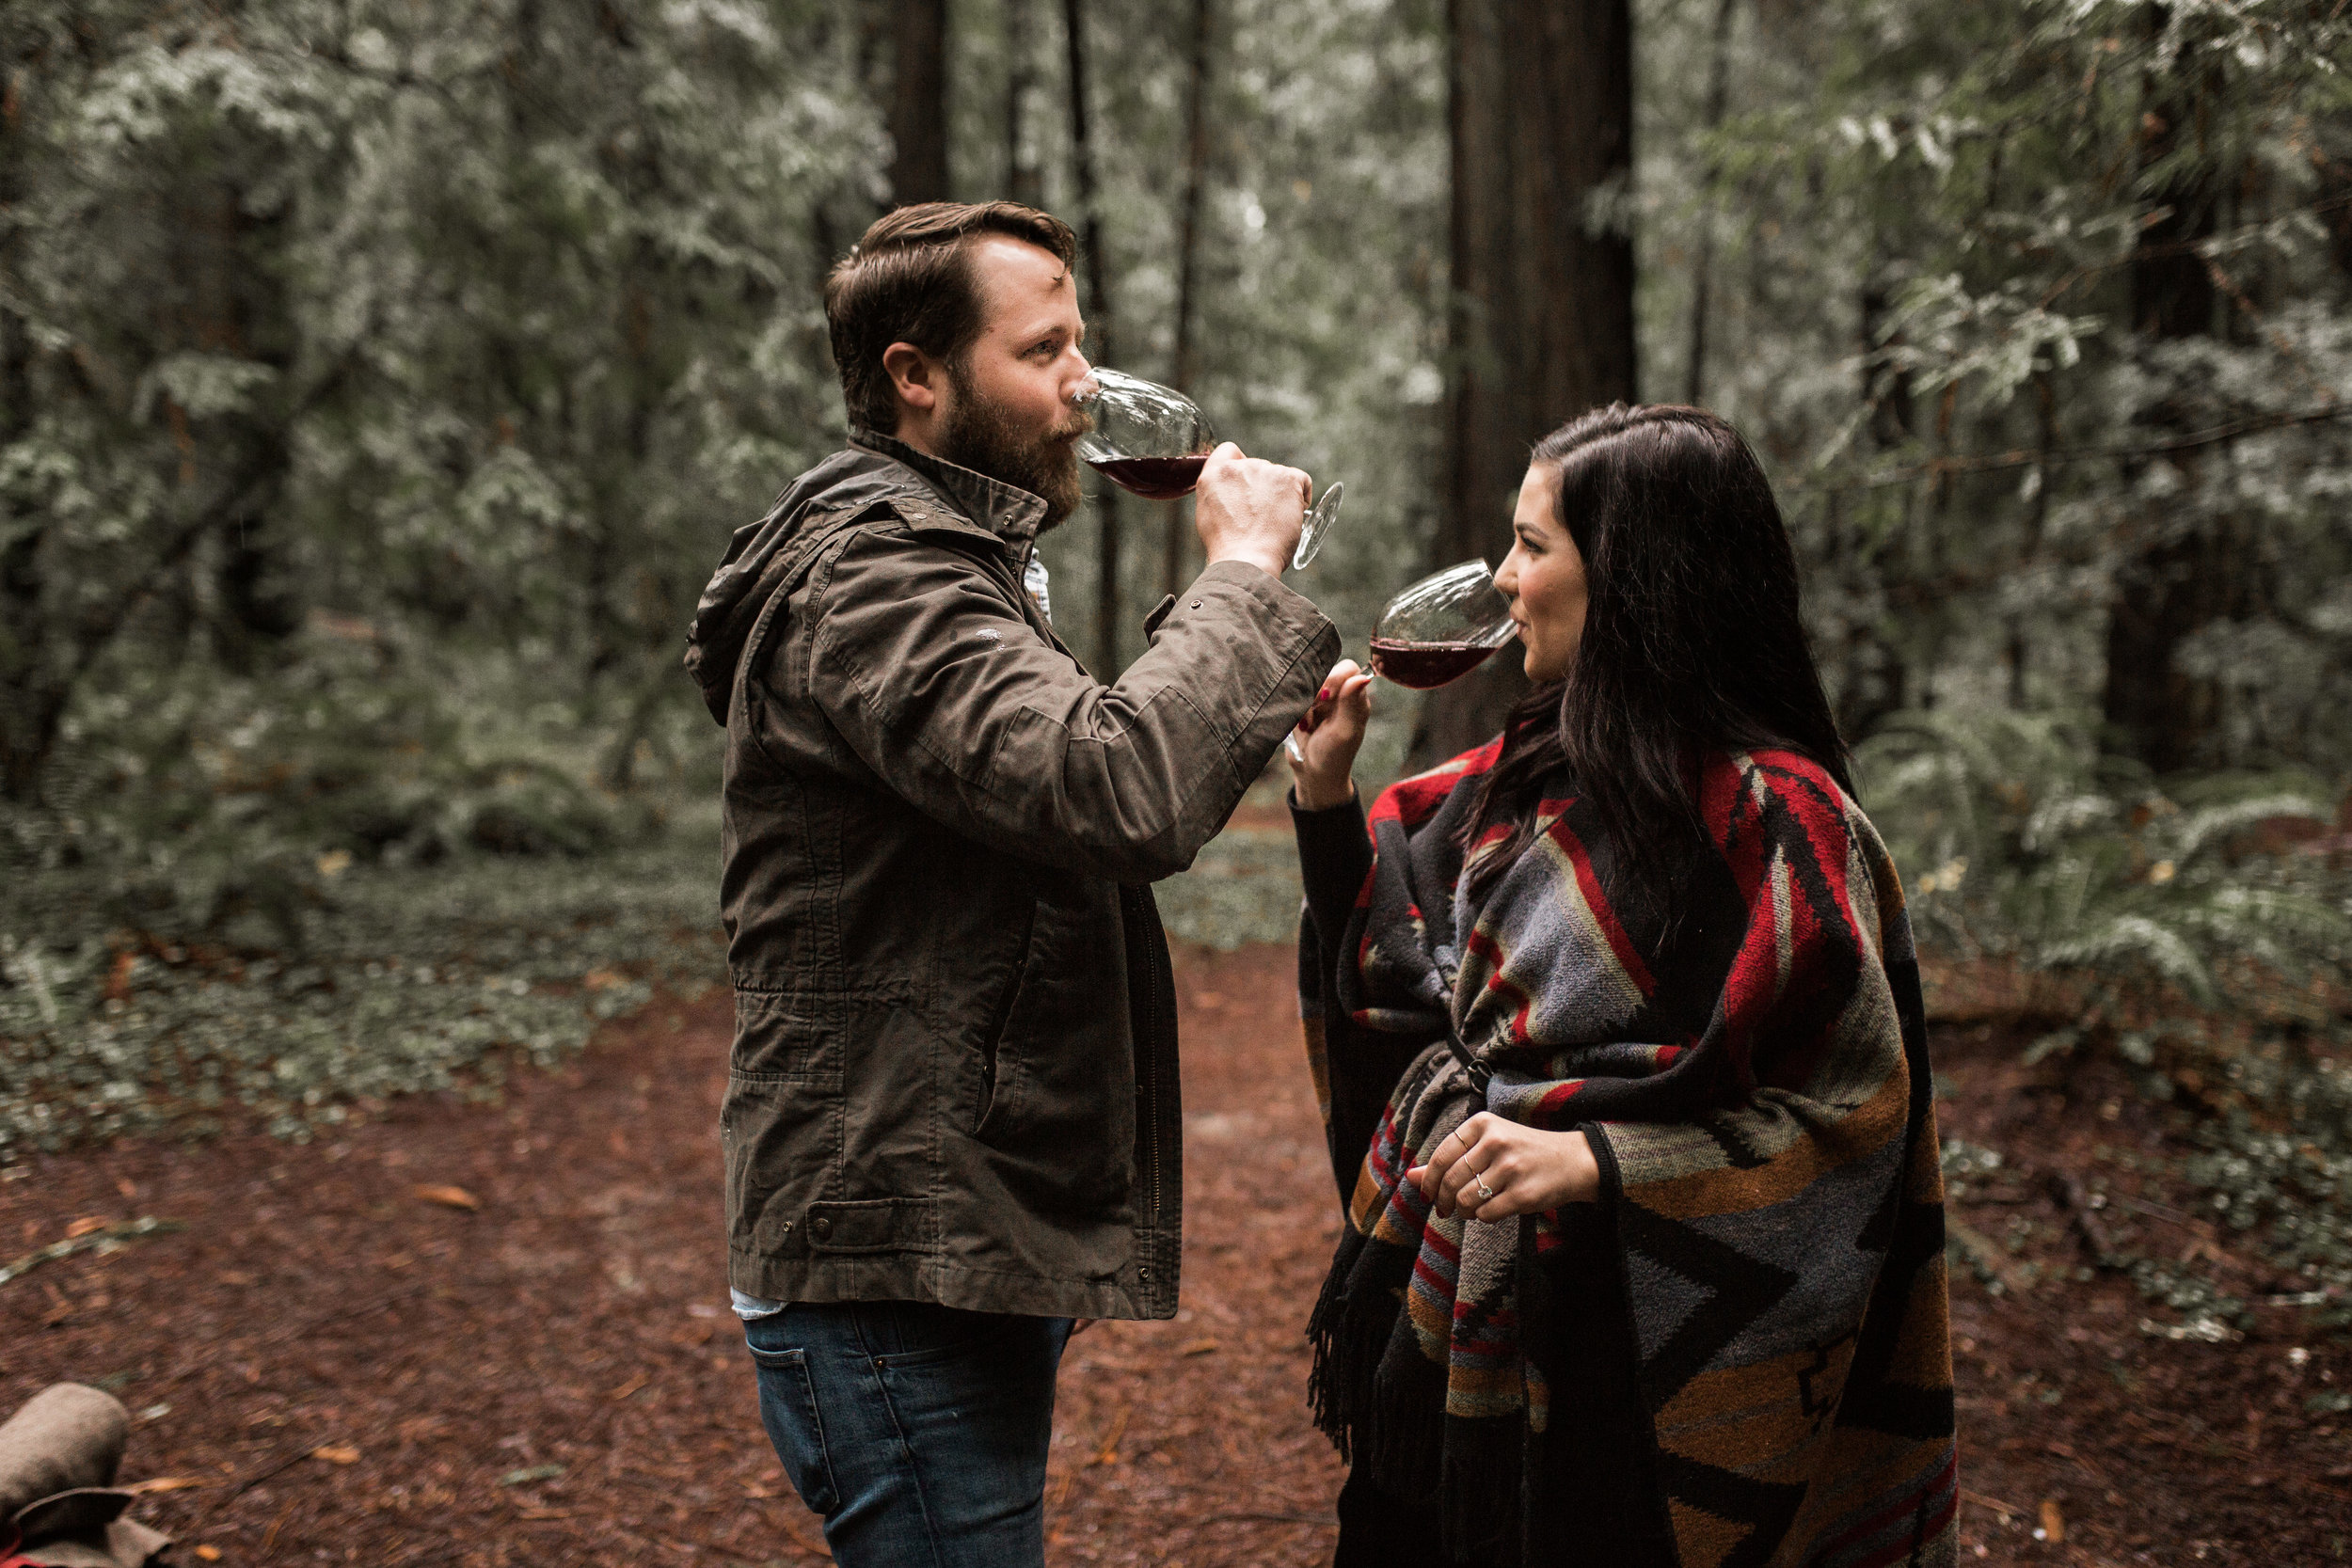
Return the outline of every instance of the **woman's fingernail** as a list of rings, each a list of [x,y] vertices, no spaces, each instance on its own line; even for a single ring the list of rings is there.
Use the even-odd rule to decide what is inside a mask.
[[[1332,693],[1330,687],[1327,686],[1319,689],[1316,701],[1321,702],[1331,701]]]

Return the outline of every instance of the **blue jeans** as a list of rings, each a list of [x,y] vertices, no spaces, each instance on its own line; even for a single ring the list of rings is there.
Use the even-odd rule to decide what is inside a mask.
[[[1042,1568],[1042,1508],[1056,1378],[1072,1321],[985,1313],[908,1301],[793,1306],[744,1324],[757,1375],[761,1418],[790,1480],[804,1503],[823,1517],[826,1539],[842,1568]]]

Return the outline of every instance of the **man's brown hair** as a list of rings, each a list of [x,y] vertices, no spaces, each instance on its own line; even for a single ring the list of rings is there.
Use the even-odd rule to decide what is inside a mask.
[[[887,434],[898,427],[898,403],[882,357],[892,342],[906,341],[943,362],[952,360],[973,343],[983,325],[983,306],[970,263],[969,242],[983,234],[1001,234],[1038,245],[1070,266],[1076,252],[1072,228],[1051,214],[1011,201],[980,203],[928,202],[900,207],[878,219],[827,277],[824,296],[831,343],[851,424]]]

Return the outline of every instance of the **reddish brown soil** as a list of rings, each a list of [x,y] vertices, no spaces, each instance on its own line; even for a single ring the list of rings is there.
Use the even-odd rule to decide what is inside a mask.
[[[248,1136],[200,1147],[137,1143],[40,1161],[0,1190],[0,1257],[56,1241],[75,1219],[163,1215],[187,1228],[40,1268],[0,1289],[0,1409],[58,1377],[110,1382],[140,1412],[125,1475],[200,1482],[147,1497],[143,1514],[226,1564],[358,1561],[379,1565],[818,1561],[822,1537],[787,1488],[755,1420],[749,1362],[724,1307],[714,1125],[730,1013],[723,990],[691,1006],[665,1001],[608,1030],[564,1072],[518,1078],[497,1110],[419,1099],[334,1142],[296,1148]],[[1102,1324],[1074,1341],[1063,1373],[1048,1517],[1053,1562],[1308,1564],[1327,1560],[1339,1468],[1304,1415],[1302,1323],[1336,1227],[1330,1182],[1299,1057],[1287,950],[1181,954],[1188,1103],[1187,1253],[1183,1316],[1168,1324]],[[2298,1340],[2292,1308],[2269,1309],[2243,1345],[2172,1343],[2136,1331],[2146,1307],[2113,1275],[1993,1295],[1963,1266],[1953,1294],[1963,1433],[1963,1561],[2300,1564],[2352,1560],[2352,1419],[2304,1415],[2311,1391],[2352,1386],[2352,1357],[2341,1344]],[[1979,1235],[2032,1225],[1996,1267],[2074,1266],[2082,1244],[2044,1177],[2087,1169],[2092,1144],[2164,1146],[2177,1132],[2114,1083],[2016,1068],[2014,1043],[1987,1031],[1945,1031],[1946,1130],[2006,1150],[2010,1172],[1955,1218]],[[2192,1249],[2248,1288],[2266,1283],[2210,1226],[2108,1209],[2100,1217],[2115,1243]],[[420,1199],[420,1185],[462,1186],[482,1204],[472,1212]],[[2063,1525],[2064,1544],[2034,1541],[2046,1499]],[[2149,1188],[2146,1206],[2178,1211],[2181,1197]]]
[[[2312,1328],[2298,1307],[2256,1306],[2256,1324],[2240,1343],[2214,1344],[2156,1338],[2139,1325],[2177,1321],[2116,1273],[2052,1279],[2095,1264],[2099,1251],[2166,1257],[2201,1267],[2226,1289],[2251,1301],[2300,1291],[2303,1281],[2276,1275],[2254,1258],[2245,1239],[2192,1213],[2194,1195],[2122,1167],[2118,1154],[2153,1164],[2186,1151],[2191,1112],[2144,1101],[2111,1066],[2024,1068],[2014,1033],[1979,1025],[1938,1031],[1936,1067],[1956,1091],[1938,1104],[1943,1132],[2001,1149],[2008,1166],[1950,1213],[1979,1252],[1954,1266],[1953,1331],[1963,1449],[1964,1560],[1981,1546],[1989,1560],[2082,1563],[2239,1564],[2304,1568],[2352,1560],[2352,1416],[2307,1412],[2310,1398],[2352,1387],[2352,1344]],[[2113,1196],[2095,1210],[2053,1191],[2095,1172]],[[2056,1511],[2065,1544],[2035,1541],[2045,1505]]]
[[[578,1064],[555,1075],[519,1074],[499,1110],[416,1099],[335,1142],[294,1148],[255,1135],[199,1147],[136,1143],[34,1162],[26,1178],[0,1186],[0,1259],[59,1239],[75,1219],[165,1216],[186,1229],[41,1267],[0,1289],[0,1411],[56,1379],[113,1382],[134,1411],[169,1407],[135,1427],[125,1476],[201,1481],[146,1498],[141,1515],[229,1563],[355,1561],[384,1565],[711,1561],[764,1564],[821,1560],[821,1530],[790,1492],[756,1419],[751,1367],[725,1300],[715,1127],[732,1012],[723,989],[689,1006],[665,1001],[605,1031]],[[1336,1229],[1332,1184],[1297,1044],[1294,978],[1285,954],[1184,955],[1188,1249],[1182,1312],[1169,1323],[1100,1323],[1073,1340],[1062,1375],[1048,1515],[1054,1562],[1308,1563],[1328,1558],[1339,1466],[1305,1415],[1302,1323]],[[472,1212],[420,1199],[421,1185],[459,1186],[482,1204]]]

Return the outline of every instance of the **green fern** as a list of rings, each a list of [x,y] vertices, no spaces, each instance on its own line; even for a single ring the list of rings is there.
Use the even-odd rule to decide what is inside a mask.
[[[2220,774],[2164,791],[2137,766],[2099,753],[2089,717],[1991,712],[1906,713],[1856,750],[1863,794],[1904,871],[1923,944],[1955,957],[2005,958],[2024,969],[2083,977],[2104,986],[2171,986],[2202,1003],[2268,1001],[2261,976],[2300,979],[2339,971],[2352,936],[2343,879],[2315,856],[2278,852],[2257,841],[2287,820],[2311,835],[2328,831],[2333,813],[2300,775]]]

